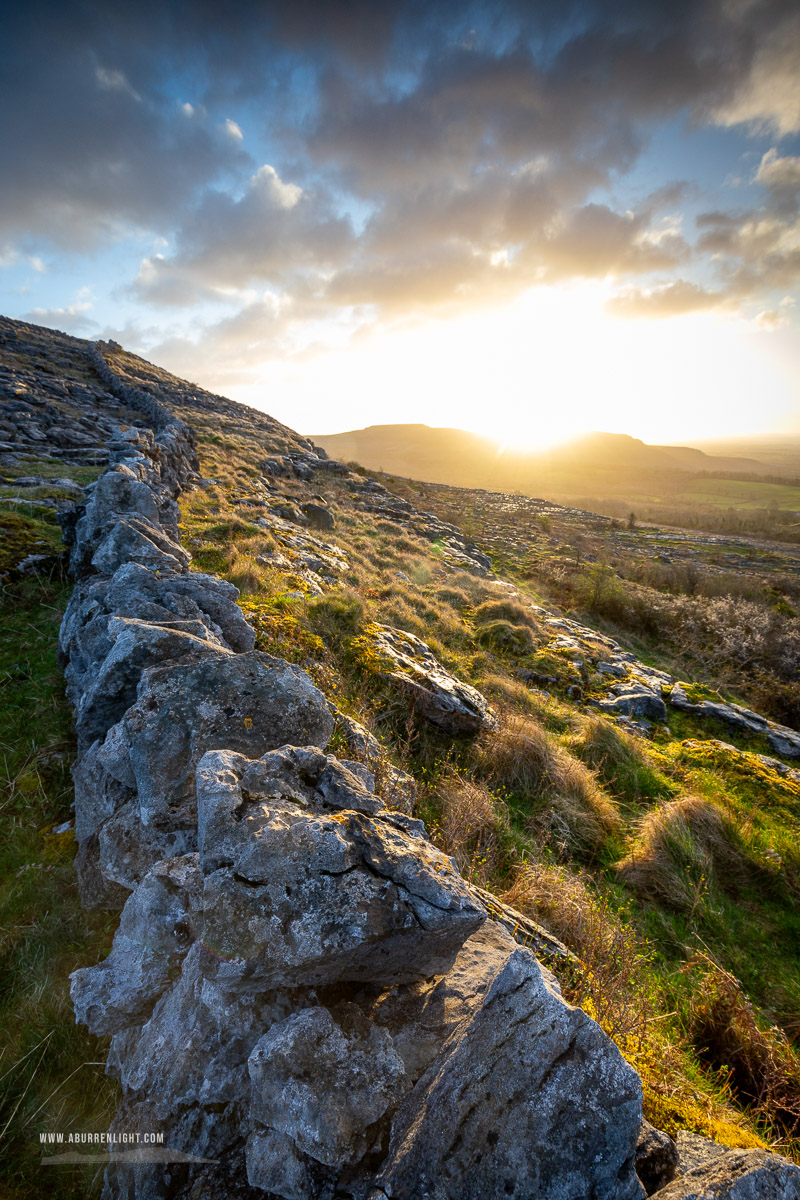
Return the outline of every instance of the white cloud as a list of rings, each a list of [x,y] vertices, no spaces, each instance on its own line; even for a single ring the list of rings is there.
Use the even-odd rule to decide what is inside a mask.
[[[241,129],[237,122],[229,118],[224,123],[224,128],[227,135],[236,141],[243,141],[243,134]]]
[[[128,95],[137,102],[141,102],[141,97],[131,85],[122,71],[98,66],[95,71],[95,78],[98,85],[102,90],[122,92]]]

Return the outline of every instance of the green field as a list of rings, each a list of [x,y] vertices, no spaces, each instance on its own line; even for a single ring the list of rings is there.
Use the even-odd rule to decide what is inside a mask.
[[[732,507],[738,509],[765,509],[771,506],[781,510],[800,511],[800,487],[757,480],[733,480],[710,478],[692,480],[692,486],[672,497],[672,501],[699,504],[712,504],[722,508]]]

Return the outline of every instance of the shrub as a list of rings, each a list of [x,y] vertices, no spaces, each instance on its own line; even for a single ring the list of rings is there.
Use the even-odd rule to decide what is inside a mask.
[[[582,735],[575,748],[581,760],[596,771],[601,779],[612,791],[615,796],[632,804],[637,804],[644,800],[670,797],[676,788],[669,780],[652,766],[644,752],[633,737],[601,718],[590,718],[585,726]]]
[[[341,590],[312,600],[308,606],[308,618],[313,629],[325,640],[330,640],[337,644],[348,641],[357,635],[365,620],[365,606],[361,598],[354,593]]]
[[[792,1048],[784,1032],[776,1026],[765,1027],[734,976],[723,969],[705,954],[698,954],[688,968],[701,967],[702,978],[693,995],[690,1011],[691,1035],[701,1055],[719,1069],[726,1070],[730,1084],[739,1099],[771,1123],[777,1123],[791,1136],[800,1136],[800,1058]]]
[[[439,811],[437,841],[446,852],[454,857],[460,871],[472,881],[485,886],[498,869],[502,855],[501,835],[508,822],[504,804],[494,797],[486,785],[480,782],[455,775],[447,775],[438,782],[432,799]]]
[[[512,887],[501,899],[538,919],[582,960],[577,967],[563,975],[562,984],[569,1001],[586,1008],[610,1036],[618,1040],[629,1052],[640,1048],[646,1033],[648,1017],[656,1004],[650,991],[646,970],[649,957],[634,931],[610,905],[608,899],[599,897],[583,878],[565,868],[527,863],[519,872]]]
[[[476,624],[483,624],[494,621],[503,621],[518,625],[526,625],[532,628],[536,628],[536,623],[530,611],[517,602],[510,600],[496,600],[482,603],[475,609],[474,616]]]

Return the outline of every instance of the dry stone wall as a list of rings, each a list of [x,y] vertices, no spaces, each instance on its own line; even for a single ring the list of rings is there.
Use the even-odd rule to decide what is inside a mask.
[[[60,649],[77,727],[76,802],[77,866],[84,903],[122,911],[110,957],[73,974],[75,1014],[95,1033],[112,1036],[107,1070],[119,1079],[123,1096],[113,1129],[163,1132],[168,1149],[157,1161],[111,1162],[104,1183],[108,1199],[278,1197],[290,1200],[545,1197],[632,1200],[643,1195],[633,1167],[642,1106],[639,1079],[595,1023],[563,1001],[555,977],[499,923],[411,814],[388,809],[364,766],[325,753],[335,718],[326,700],[302,669],[257,651],[231,584],[193,571],[178,539],[176,493],[196,477],[191,431],[155,407],[147,415],[158,429],[122,428],[109,446],[110,461],[74,526],[71,562],[77,583],[61,628]]]

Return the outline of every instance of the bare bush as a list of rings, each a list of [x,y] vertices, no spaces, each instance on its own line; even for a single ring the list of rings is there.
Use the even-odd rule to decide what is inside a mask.
[[[702,981],[693,994],[691,1009],[691,1035],[700,1053],[718,1069],[726,1069],[730,1084],[739,1099],[768,1121],[779,1126],[791,1137],[800,1136],[800,1058],[791,1046],[785,1033],[777,1026],[765,1027],[735,977],[704,954],[700,954],[687,966],[690,970],[699,966],[702,972]]]

